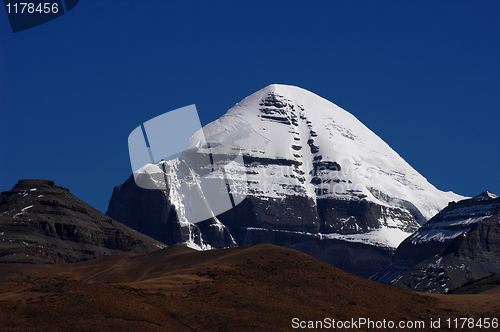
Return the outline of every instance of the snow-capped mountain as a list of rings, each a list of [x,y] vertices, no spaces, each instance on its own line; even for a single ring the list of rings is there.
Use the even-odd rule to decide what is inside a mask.
[[[393,264],[386,269],[386,282],[402,287],[422,291],[443,293],[463,285],[467,282],[488,276],[492,273],[500,273],[500,197],[487,191],[477,196],[457,202],[450,202],[448,206],[417,231],[400,244],[393,257]],[[399,269],[399,273],[390,273]]]
[[[141,221],[126,216],[136,214],[133,202],[123,203],[123,187],[117,187],[110,202],[109,215],[128,225],[156,222],[160,219],[166,224],[179,224],[177,233],[184,234],[176,239],[190,246],[209,249],[220,246],[250,245],[262,242],[276,243],[302,250],[359,274],[365,274],[355,269],[368,262],[388,261],[391,253],[401,242],[451,201],[464,198],[452,192],[443,192],[435,188],[382,140],[352,115],[334,104],[306,90],[294,86],[271,85],[240,101],[220,118],[194,134],[185,150],[207,154],[205,141],[211,146],[229,146],[231,151],[242,153],[247,181],[234,181],[229,188],[234,196],[244,191],[247,197],[233,209],[195,225],[189,222],[189,214],[194,206],[182,199],[187,185],[192,191],[200,187],[199,179],[186,170],[187,164],[178,159],[161,163],[169,181],[165,206],[175,207],[177,220],[167,217],[170,212],[158,211]],[[377,256],[365,260],[356,256],[367,247],[371,250],[376,247],[378,251]],[[134,190],[137,201],[143,200],[141,190],[128,183],[129,190]],[[169,243],[167,234],[156,234],[159,240]],[[220,171],[214,171],[209,175],[216,178],[222,176]],[[216,246],[208,232],[216,234]],[[217,155],[217,148],[209,153]]]

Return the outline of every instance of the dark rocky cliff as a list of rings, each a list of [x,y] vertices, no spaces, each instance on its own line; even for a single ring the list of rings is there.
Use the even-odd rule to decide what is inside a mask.
[[[167,198],[163,191],[144,189],[137,186],[132,175],[124,184],[115,187],[106,214],[116,220],[142,233],[160,241],[168,245],[177,244],[189,241],[195,244],[201,248],[209,246],[217,248],[232,247],[236,245],[227,228],[213,219],[206,220],[196,224],[180,224],[178,218],[175,208]]]
[[[500,273],[500,198],[489,192],[485,192],[473,198],[451,203],[424,226],[400,244],[393,257],[393,265],[388,270],[402,268],[404,272],[398,275],[392,275],[388,283],[404,288],[427,292],[444,293],[468,283],[488,276],[494,273]]]
[[[380,221],[380,211],[386,207],[364,201],[336,201],[322,202],[320,208],[308,197],[299,196],[265,200],[250,196],[234,208],[220,215],[215,219],[210,219],[194,224],[180,224],[175,209],[163,191],[138,188],[132,175],[125,183],[115,188],[106,214],[116,220],[168,245],[192,242],[199,248],[221,248],[237,246],[250,246],[262,243],[269,243],[296,249],[321,259],[352,273],[366,277],[371,276],[391,261],[392,249],[359,242],[350,242],[332,238],[327,238],[319,232],[321,227],[330,232],[349,234],[355,233],[348,223],[335,225],[332,221],[341,218],[350,219],[357,225],[364,225],[365,231],[376,227]],[[326,218],[321,221],[318,211]],[[335,214],[337,219],[333,219],[329,214]]]

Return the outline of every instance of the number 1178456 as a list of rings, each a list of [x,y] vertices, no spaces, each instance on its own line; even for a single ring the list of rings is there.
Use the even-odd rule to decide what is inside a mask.
[[[14,13],[15,14],[22,14],[26,13],[30,14],[35,13],[40,13],[40,14],[44,13],[48,14],[49,13],[57,13],[59,10],[58,3],[39,3],[36,5],[33,3],[7,3],[6,6],[8,14]]]
[[[498,329],[499,325],[498,318],[455,318],[453,319],[449,318],[445,320],[448,328],[459,329],[470,329],[474,328],[485,329]]]

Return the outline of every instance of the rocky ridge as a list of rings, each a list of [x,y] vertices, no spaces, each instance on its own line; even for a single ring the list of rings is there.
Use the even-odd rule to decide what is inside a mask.
[[[161,242],[139,233],[103,214],[71,194],[68,189],[55,185],[53,181],[25,179],[20,181],[10,190],[2,192],[0,196],[0,267],[22,264],[46,264],[79,262],[107,255],[119,253],[147,253],[166,246]]]
[[[417,231],[400,244],[393,257],[392,264],[373,279],[404,288],[427,292],[444,293],[476,280],[487,277],[494,273],[500,273],[500,197],[487,191],[477,196],[457,202],[450,202],[448,206]]]

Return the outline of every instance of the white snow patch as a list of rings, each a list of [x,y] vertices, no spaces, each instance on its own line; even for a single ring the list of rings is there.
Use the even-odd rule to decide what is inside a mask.
[[[21,212],[17,213],[12,217],[15,218],[16,218],[25,213],[26,213],[27,210],[33,207],[33,205],[31,205],[26,207],[22,209],[21,208]]]
[[[156,243],[154,243],[152,244],[160,249],[163,249],[167,247],[167,246],[162,244]]]
[[[192,249],[194,249],[198,251],[205,251],[207,250],[216,249],[208,244],[202,244],[201,246],[192,241],[187,241],[183,243],[182,244]]]
[[[33,205],[29,205],[31,206],[28,206],[22,209],[21,211],[24,212],[29,209],[33,207]]]
[[[356,242],[391,248],[397,248],[398,245],[412,233],[403,232],[401,229],[395,228],[384,227],[365,233],[348,235],[338,234],[322,234],[323,238],[328,239],[337,239],[344,240],[350,242]]]

